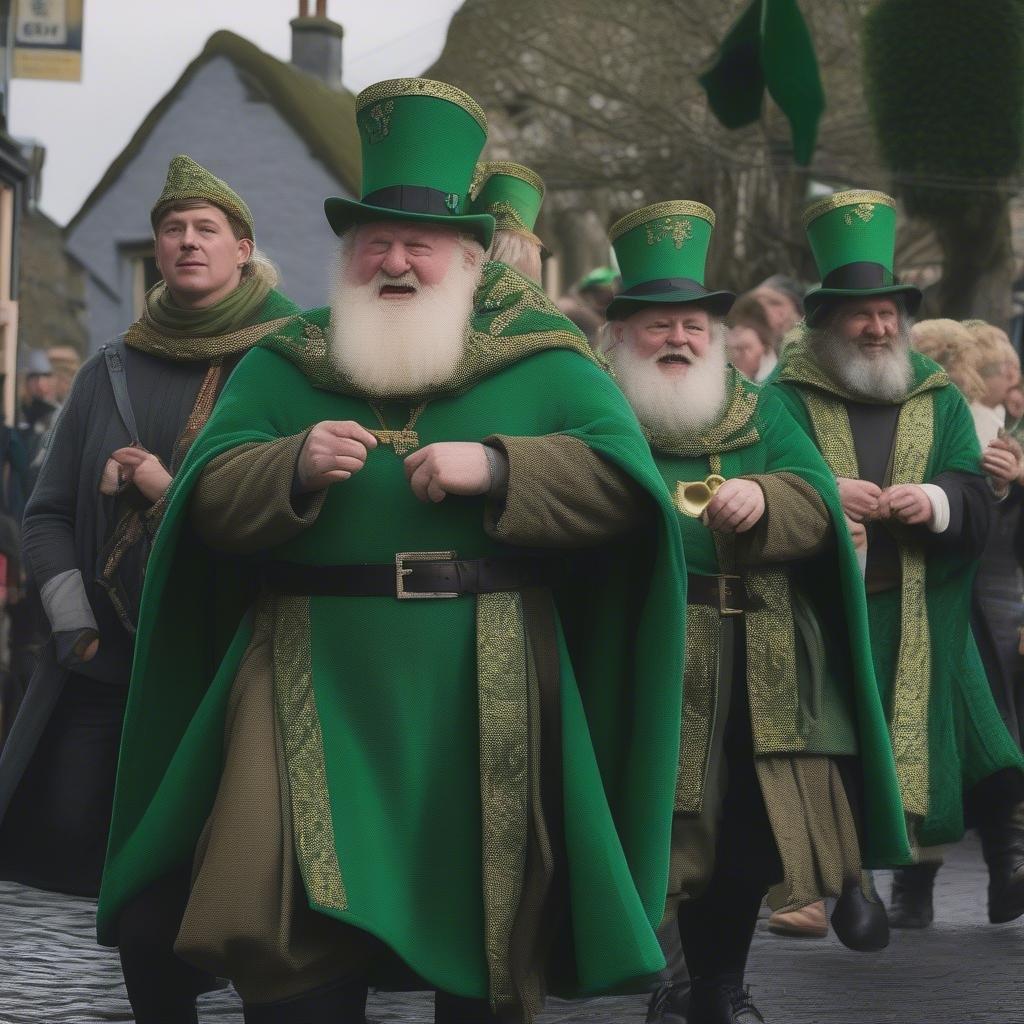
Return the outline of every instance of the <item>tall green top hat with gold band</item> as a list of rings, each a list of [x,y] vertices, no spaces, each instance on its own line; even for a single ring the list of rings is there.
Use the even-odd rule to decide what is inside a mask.
[[[360,201],[336,197],[325,199],[325,211],[332,228],[339,235],[355,224],[384,220],[443,223],[474,235],[484,247],[489,246],[495,222],[490,214],[470,214],[467,209],[467,198],[474,168],[487,137],[487,121],[483,110],[468,94],[448,84],[419,78],[382,81],[365,89],[358,95],[356,119],[362,148],[362,196]]]
[[[545,187],[542,179],[529,167],[510,161],[485,161],[477,164],[470,190],[470,210],[475,213],[486,213],[495,217],[496,229],[516,232],[542,244],[533,231],[544,197]]]
[[[888,295],[901,295],[909,313],[914,314],[920,305],[922,294],[915,286],[897,283],[893,274],[896,226],[895,201],[882,192],[856,190],[832,194],[812,203],[805,212],[803,222],[822,281],[820,286],[807,294],[805,304],[808,320],[813,322],[816,311],[831,300]]]
[[[181,154],[172,158],[169,165],[166,181],[162,192],[151,210],[151,222],[155,231],[162,215],[168,206],[176,203],[193,202],[204,202],[217,207],[240,222],[246,230],[246,237],[254,239],[253,218],[248,206],[233,189],[187,155]]]
[[[647,206],[625,216],[611,227],[610,238],[621,270],[622,290],[608,306],[606,314],[609,319],[622,319],[644,306],[654,303],[703,303],[715,315],[724,316],[736,299],[731,292],[709,290],[704,284],[706,258],[715,220],[714,212],[704,204],[686,200],[672,200]]]

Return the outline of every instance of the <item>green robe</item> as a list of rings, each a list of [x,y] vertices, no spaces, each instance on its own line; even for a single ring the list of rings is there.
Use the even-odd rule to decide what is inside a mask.
[[[443,600],[323,597],[277,599],[273,661],[279,724],[292,786],[297,855],[311,907],[378,936],[430,984],[459,994],[508,1002],[507,947],[526,845],[527,669],[531,637],[524,633],[521,601],[516,593]],[[664,909],[680,716],[686,574],[672,508],[635,417],[578,332],[518,275],[492,262],[480,286],[466,356],[449,384],[437,389],[416,423],[421,443],[501,437],[510,456],[510,503],[518,474],[529,474],[516,440],[559,435],[577,439],[630,476],[648,496],[653,520],[620,541],[577,553],[572,574],[556,594],[564,818],[573,961],[560,984],[577,992],[597,992],[660,969],[664,962],[653,931]],[[266,341],[240,364],[178,478],[150,564],[123,741],[109,851],[99,909],[100,941],[115,942],[117,913],[125,900],[176,865],[188,863],[218,787],[226,700],[253,629],[245,597],[253,565],[212,559],[193,534],[187,514],[190,493],[209,460],[235,447],[299,435],[321,420],[352,420],[377,429],[370,407],[324,358],[329,311],[318,309]],[[448,497],[440,506],[415,500],[395,450],[382,444],[353,479],[330,488],[314,524],[264,556],[312,564],[393,563],[396,552],[456,550],[460,558],[515,555],[517,548],[483,526],[490,510],[483,498]],[[410,403],[387,403],[389,426],[402,427]]]
[[[776,539],[765,543],[758,528],[742,535],[715,534],[699,519],[677,513],[690,573],[705,575],[739,572],[751,593],[764,599],[764,609],[745,614],[747,659],[746,670],[755,754],[858,755],[863,784],[864,832],[861,845],[865,866],[876,867],[907,862],[909,850],[885,720],[875,683],[861,575],[843,517],[837,488],[818,451],[793,420],[778,397],[729,370],[730,403],[721,421],[699,438],[650,437],[658,468],[673,495],[679,482],[701,481],[712,472],[726,478],[755,477],[767,494],[765,521]],[[715,713],[707,676],[718,649],[718,615],[710,608],[692,605],[688,615],[685,703],[677,810],[699,813],[703,774]],[[768,522],[787,505],[785,476],[809,483],[825,505],[835,530],[822,552],[798,562],[772,552],[771,545],[786,549],[786,524]]]
[[[963,834],[962,792],[1002,768],[1024,768],[1024,762],[998,714],[969,625],[971,588],[977,561],[943,548],[925,546],[920,532],[899,535],[902,587],[867,596],[876,677],[889,723],[903,803],[915,840],[925,847],[958,840]],[[972,417],[963,398],[940,367],[920,353],[912,352],[913,381],[907,398],[902,401],[890,466],[889,483],[925,483],[946,472],[980,473],[980,452]],[[813,438],[835,476],[858,478],[857,461],[845,401],[854,400],[819,369],[800,341],[786,350],[774,388],[805,432]]]

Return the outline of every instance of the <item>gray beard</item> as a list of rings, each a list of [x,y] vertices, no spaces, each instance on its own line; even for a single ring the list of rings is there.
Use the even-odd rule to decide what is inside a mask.
[[[692,364],[683,377],[668,377],[659,369],[656,360],[637,357],[626,341],[613,347],[607,354],[621,389],[641,422],[651,430],[671,436],[697,435],[717,423],[723,415],[728,397],[726,390],[727,368],[723,331],[716,330],[713,341],[705,357]]]
[[[832,380],[853,395],[876,401],[896,402],[906,397],[911,385],[913,373],[910,358],[911,341],[909,329],[902,325],[889,351],[879,355],[865,355],[857,346],[826,327],[813,329],[808,332],[808,349],[815,362]]]

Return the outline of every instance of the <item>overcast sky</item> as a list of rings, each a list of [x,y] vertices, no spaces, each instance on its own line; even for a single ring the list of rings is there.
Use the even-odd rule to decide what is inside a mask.
[[[14,80],[11,93],[10,130],[13,135],[38,140],[47,149],[41,207],[61,225],[68,221],[150,110],[170,88],[215,30],[226,28],[246,37],[271,55],[287,60],[290,55],[290,20],[298,14],[298,0],[85,0],[83,82],[69,83]],[[343,76],[346,86],[354,92],[377,80],[421,73],[441,53],[449,21],[462,0],[328,0],[328,15],[345,26]]]

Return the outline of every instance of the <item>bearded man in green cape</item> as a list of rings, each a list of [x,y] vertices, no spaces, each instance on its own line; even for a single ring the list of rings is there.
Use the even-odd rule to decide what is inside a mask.
[[[438,1021],[530,1020],[549,986],[567,993],[604,992],[664,966],[654,930],[664,911],[681,697],[684,569],[671,504],[632,412],[582,338],[535,287],[501,263],[484,261],[494,218],[463,213],[472,171],[486,136],[485,115],[471,97],[444,83],[410,78],[372,86],[357,101],[364,167],[362,201],[327,199],[326,216],[343,239],[332,306],[304,314],[268,338],[238,369],[176,484],[151,565],[121,760],[113,831],[99,913],[100,938],[109,942],[121,905],[168,870],[195,861],[191,896],[176,948],[184,958],[235,982],[249,1022],[363,1022],[368,984],[435,989]]]
[[[683,726],[675,804],[669,895],[693,989],[680,978],[654,995],[649,1021],[683,1015],[689,1024],[752,1024],[763,1021],[742,981],[761,901],[771,886],[771,905],[788,911],[836,896],[833,924],[840,939],[851,948],[874,951],[889,941],[884,908],[862,875],[862,867],[903,863],[909,856],[893,762],[873,674],[859,570],[833,479],[819,454],[774,393],[761,391],[726,363],[724,319],[735,296],[704,286],[705,260],[716,217],[704,204],[679,200],[647,206],[621,219],[610,231],[625,286],[608,308],[607,353],[615,374],[647,433],[659,471],[674,497],[689,570]]]
[[[936,856],[924,849],[961,838],[966,818],[978,827],[989,872],[988,912],[992,923],[1010,921],[1024,912],[1024,763],[994,704],[969,624],[971,580],[988,531],[994,489],[982,474],[978,441],[967,404],[940,366],[910,348],[909,321],[921,301],[920,291],[893,279],[895,203],[881,192],[857,191],[834,194],[812,205],[805,214],[807,233],[822,276],[822,286],[806,296],[807,320],[785,352],[774,390],[823,454],[837,480],[846,515],[867,527],[866,587],[875,671],[888,718],[904,810],[921,863],[895,873],[893,924],[904,924],[904,903],[923,904],[929,918]]]

